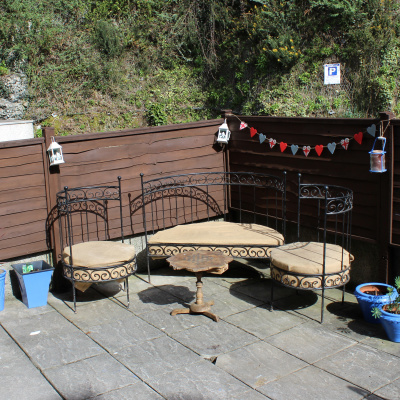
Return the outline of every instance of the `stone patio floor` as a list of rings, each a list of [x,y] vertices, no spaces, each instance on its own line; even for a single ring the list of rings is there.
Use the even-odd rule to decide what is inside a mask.
[[[271,281],[260,263],[251,268],[245,263],[234,261],[223,275],[204,275],[204,300],[214,299],[213,311],[220,317],[219,323],[201,315],[169,315],[172,309],[186,305],[195,299],[195,277],[192,273],[174,271],[167,266],[152,272],[152,284],[147,283],[147,274],[140,274],[130,278],[130,309],[125,309],[126,295],[115,283],[93,287],[79,297],[77,314],[72,311],[71,293],[49,294],[47,306],[29,309],[17,297],[6,298],[5,309],[0,313],[0,399],[12,400],[95,399],[172,399],[196,400],[239,399],[253,400],[270,399],[284,400],[307,399],[400,399],[400,345],[389,341],[381,325],[364,322],[355,297],[348,292],[342,305],[340,290],[328,290],[324,323],[320,324],[320,295],[312,292],[300,292],[280,287],[276,289],[276,301],[272,312],[269,308]]]

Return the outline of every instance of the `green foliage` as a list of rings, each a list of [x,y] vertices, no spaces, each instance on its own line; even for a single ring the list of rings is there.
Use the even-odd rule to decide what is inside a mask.
[[[115,57],[121,54],[121,48],[118,31],[117,27],[110,22],[101,20],[97,22],[94,31],[94,40],[98,49],[107,56],[111,58]]]
[[[0,76],[5,75],[7,75],[9,72],[9,70],[6,65],[4,59],[0,64]]]
[[[146,117],[149,125],[151,126],[155,126],[166,125],[167,123],[167,114],[166,114],[164,106],[161,104],[150,104],[146,113]]]
[[[86,129],[104,130],[146,124],[175,123],[218,116],[220,108],[230,108],[239,113],[296,116],[370,117],[385,109],[400,112],[399,94],[400,20],[397,1],[386,0],[352,1],[306,0],[197,0],[3,0],[0,5],[0,73],[22,71],[27,74],[31,98],[26,117],[43,120],[54,112],[60,115],[93,115],[93,123],[83,118],[59,119],[59,132],[82,132]],[[323,64],[341,62],[342,84],[327,87],[323,84]]]

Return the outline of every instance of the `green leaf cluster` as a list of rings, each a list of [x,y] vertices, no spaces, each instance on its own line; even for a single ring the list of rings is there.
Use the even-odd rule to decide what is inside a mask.
[[[388,287],[387,290],[387,295],[392,299],[386,306],[385,312],[386,311],[395,314],[400,314],[400,296],[395,297],[396,293],[400,292],[400,276],[395,277],[395,287]],[[371,311],[373,316],[376,318],[381,318],[382,314],[381,310],[377,307],[373,307]]]

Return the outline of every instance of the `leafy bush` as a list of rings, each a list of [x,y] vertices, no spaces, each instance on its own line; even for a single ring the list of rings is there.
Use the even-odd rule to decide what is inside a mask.
[[[161,104],[151,104],[148,108],[147,112],[146,113],[146,117],[149,125],[151,126],[155,126],[166,125],[167,123],[167,117],[164,106]]]
[[[26,117],[39,120],[46,119],[54,112],[60,115],[92,114],[96,125],[82,119],[64,118],[59,129],[64,132],[82,132],[84,126],[94,129],[114,128],[143,123],[160,124],[215,117],[221,108],[230,108],[239,113],[297,116],[375,116],[381,110],[400,112],[399,96],[400,18],[398,2],[386,0],[354,1],[310,0],[306,1],[252,0],[3,0],[0,4],[0,71],[22,71],[27,74],[31,98]],[[323,84],[323,64],[338,62],[342,65],[342,84],[328,87]],[[145,113],[146,104],[152,104]]]
[[[111,58],[121,55],[121,48],[118,31],[117,27],[110,22],[106,21],[98,21],[95,27],[94,34],[94,39],[97,47],[102,53]]]

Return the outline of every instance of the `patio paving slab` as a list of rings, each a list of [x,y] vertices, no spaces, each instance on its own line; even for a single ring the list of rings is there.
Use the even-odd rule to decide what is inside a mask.
[[[165,266],[164,266],[153,271],[151,271],[150,284],[154,286],[166,285],[170,284],[174,284],[186,281],[192,279],[193,275],[185,270],[175,271],[170,267],[168,265],[166,260],[164,260]],[[147,271],[143,271],[136,274],[136,276],[143,280],[147,282],[148,278]]]
[[[321,295],[315,291],[298,291],[292,290],[291,295],[273,302],[274,309],[279,309],[283,311],[291,312],[317,322],[321,322]],[[324,299],[324,324],[335,323],[339,320],[346,322],[361,317],[359,306],[353,302],[341,302],[340,290],[331,290],[331,292],[339,293],[340,301],[331,296]]]
[[[189,303],[193,301],[195,298],[196,291],[195,280],[193,282],[189,281],[180,282],[175,284],[176,285],[171,284],[159,285],[157,288],[180,299],[181,301]]]
[[[237,396],[233,395],[234,396],[230,398],[232,399],[241,400],[245,399],[248,400],[273,400],[268,397],[255,390],[251,390],[247,392],[246,392],[242,394],[242,393]]]
[[[337,376],[347,380],[352,383],[373,392],[399,378],[400,364],[400,358],[361,344],[358,344],[318,361],[315,365]]]
[[[187,347],[190,348],[204,358],[210,359],[219,355],[260,340],[258,338],[222,320],[218,322],[211,323],[204,325],[198,326],[172,335],[173,338]]]
[[[4,312],[0,312],[0,323],[12,320],[22,320],[27,317],[34,315],[38,315],[43,314],[54,311],[54,309],[48,305],[29,309],[23,302],[17,299],[12,299],[11,301],[5,300],[5,308]],[[49,301],[54,297],[49,295]]]
[[[129,310],[114,301],[107,299],[88,303],[79,307],[76,313],[64,304],[58,303],[56,305],[52,304],[57,310],[61,314],[69,321],[85,332],[90,330],[94,326],[110,323],[119,320],[124,320],[133,314]]]
[[[62,398],[43,376],[38,369],[34,367],[30,360],[24,354],[19,357],[11,359],[9,357],[6,362],[1,361],[0,366],[1,385],[0,386],[0,398],[6,400],[20,400],[24,399],[35,400],[51,400],[62,399]]]
[[[180,308],[185,303],[181,299],[166,292],[156,287],[151,287],[140,292],[133,294],[130,299],[131,304],[130,309],[134,314],[139,315],[143,313],[158,310],[165,308]]]
[[[220,399],[227,400],[235,397],[243,399],[244,394],[250,389],[244,384],[210,362],[203,360],[189,366],[185,366],[179,370],[169,371],[164,374],[151,377],[149,382],[159,393],[169,400],[218,400]]]
[[[124,348],[121,352],[113,355],[117,359],[141,379],[148,382],[156,376],[161,375],[167,372],[176,370],[186,365],[191,365],[200,359],[194,352],[167,336],[151,340],[132,346]]]
[[[257,388],[269,382],[280,378],[302,368],[306,367],[308,364],[289,354],[265,342],[260,341],[222,355],[217,358],[216,365],[227,372],[253,388]]]
[[[145,321],[131,314],[126,319],[114,321],[106,324],[92,326],[87,333],[87,335],[104,348],[111,353],[116,352],[125,347],[129,346],[159,337],[164,334],[160,330],[152,326]]]
[[[356,400],[363,399],[369,392],[350,383],[346,381],[317,368],[313,366],[309,366],[263,386],[257,389],[274,400],[302,400],[307,399],[330,400]]]
[[[31,399],[148,399],[173,398],[189,400],[208,399],[268,400],[291,399],[345,399],[393,400],[399,398],[400,352],[398,344],[389,341],[381,326],[363,321],[359,307],[351,293],[342,308],[340,290],[329,290],[324,325],[311,319],[314,315],[319,321],[320,297],[316,294],[285,289],[285,294],[275,304],[293,307],[269,309],[269,279],[256,279],[248,272],[238,268],[220,276],[206,275],[203,280],[205,300],[215,300],[214,310],[222,318],[218,323],[202,315],[169,315],[172,309],[186,306],[195,290],[195,277],[191,274],[174,281],[167,276],[174,271],[167,267],[156,288],[137,277],[129,278],[139,286],[131,294],[131,309],[124,308],[125,293],[111,284],[103,294],[93,287],[79,297],[77,314],[72,311],[70,293],[49,294],[49,305],[30,309],[16,298],[7,298],[5,308],[0,314],[0,373],[5,377],[4,386],[0,385],[0,399],[14,400]],[[366,365],[371,360],[375,360],[373,367]],[[23,379],[18,380],[22,370]]]
[[[376,327],[376,334],[372,335],[369,337],[365,337],[359,342],[369,346],[381,351],[400,357],[400,348],[399,343],[393,342],[388,339],[383,327],[380,323],[374,326]],[[371,325],[373,324],[368,324]]]
[[[233,295],[228,291],[224,291],[210,296],[205,296],[205,301],[213,300],[215,304],[211,307],[211,311],[221,318],[225,318],[231,315],[254,308],[263,304],[263,302],[241,293],[237,293]]]
[[[163,332],[169,335],[204,324],[212,323],[213,320],[205,316],[201,315],[185,314],[181,314],[173,316],[169,313],[173,310],[167,309],[162,309],[156,311],[140,314],[140,318],[144,319],[150,324],[159,329]]]
[[[38,314],[28,315],[21,319],[9,320],[2,322],[3,327],[16,339],[19,340],[29,337],[32,332],[49,333],[53,333],[59,331],[70,331],[75,332],[80,330],[72,324],[62,315],[53,309],[51,310],[53,311],[42,314]]]
[[[72,400],[77,400],[88,399],[104,393],[109,392],[114,389],[118,389],[138,382],[138,378],[124,366],[108,354],[100,355],[58,367],[45,370],[44,374],[51,383],[61,394],[65,399]]]
[[[176,283],[177,284],[161,285],[157,286],[158,289],[165,291],[170,294],[181,299],[185,302],[189,303],[195,300],[196,294],[196,278],[193,274],[193,279],[182,282]],[[217,284],[217,283],[202,278],[203,286],[203,293],[205,297],[209,297],[221,293],[229,293],[229,289]]]
[[[271,287],[272,283],[271,279],[264,278],[262,279],[250,279],[245,282],[240,282],[237,284],[232,284],[230,288],[233,295],[235,295],[235,292],[241,293],[249,296],[261,301],[261,302],[269,304],[271,299]],[[282,286],[275,285],[274,290],[274,300],[278,300],[284,298],[293,294],[292,289],[289,289]]]
[[[9,335],[1,326],[0,328],[0,365],[7,365],[8,361],[16,358],[25,357],[24,353],[21,349]]]
[[[126,293],[123,289],[124,287],[124,283],[119,283],[115,281],[100,283],[93,286],[94,290],[99,291],[103,295],[107,297],[111,296],[119,298],[120,297],[126,297]],[[129,282],[129,294],[137,293],[149,288],[154,286],[150,284],[146,281],[137,276],[132,275],[128,278]]]
[[[314,363],[319,360],[351,346],[354,346],[357,342],[330,331],[313,322],[308,322],[290,329],[265,339],[269,343],[309,363]]]
[[[30,358],[33,363],[42,370],[71,363],[73,362],[104,353],[103,349],[83,333],[78,330],[74,332],[69,331],[65,332],[60,331],[52,333],[41,332],[17,341],[21,347]]]
[[[127,386],[123,388],[114,390],[111,391],[92,398],[90,399],[97,400],[160,400],[164,398],[151,388],[143,382],[140,381],[132,385]]]
[[[224,320],[256,336],[261,339],[274,335],[306,322],[307,321],[298,316],[278,310],[270,311],[268,305],[250,309],[224,318]]]
[[[400,379],[397,379],[397,380],[383,387],[375,392],[374,394],[382,398],[389,399],[400,399]]]

